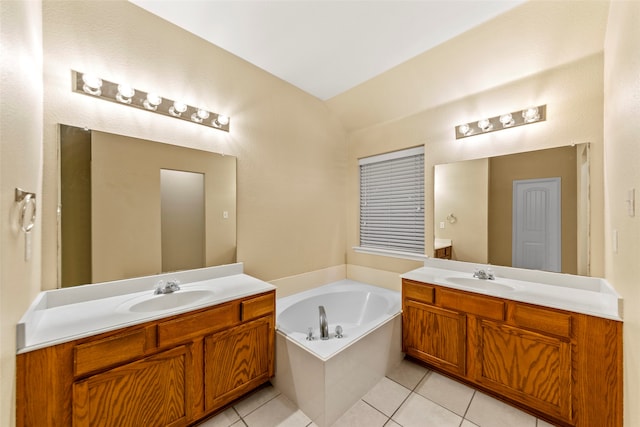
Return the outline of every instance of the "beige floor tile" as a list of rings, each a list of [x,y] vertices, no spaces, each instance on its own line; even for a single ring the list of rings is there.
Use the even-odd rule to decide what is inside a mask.
[[[310,419],[288,399],[283,395],[278,395],[245,417],[243,418],[248,427],[305,427],[312,423]]]
[[[431,401],[416,393],[412,393],[399,409],[393,416],[392,419],[403,427],[459,427],[463,418]]]
[[[543,420],[539,419],[537,421],[537,427],[554,427],[554,425],[547,422]]]
[[[411,391],[396,382],[385,377],[371,390],[361,399],[389,417],[396,411],[411,392]]]
[[[214,417],[213,417],[199,424],[198,423],[198,427],[227,427],[231,426],[235,423],[241,419],[233,408],[229,408]]]
[[[366,403],[361,400],[355,404],[330,427],[383,427],[388,420],[388,417]]]
[[[389,419],[387,423],[383,426],[386,427],[403,427],[391,419]]]
[[[477,425],[465,419],[462,423],[460,427],[478,427]]]
[[[463,418],[475,391],[476,390],[433,371],[428,373],[415,390],[415,392],[454,412]]]
[[[235,408],[241,417],[244,417],[262,405],[271,400],[280,394],[279,391],[269,384],[262,387],[252,393],[241,401],[234,405]]]
[[[476,392],[471,402],[465,418],[481,427],[536,427],[536,418],[528,414],[480,392]]]
[[[405,359],[386,376],[409,389],[412,390],[416,387],[428,371],[428,369],[413,362]]]

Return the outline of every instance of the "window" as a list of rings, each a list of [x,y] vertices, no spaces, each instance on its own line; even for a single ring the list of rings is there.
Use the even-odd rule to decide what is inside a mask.
[[[382,249],[392,251],[424,254],[424,147],[409,149],[366,158],[360,160],[360,247]]]

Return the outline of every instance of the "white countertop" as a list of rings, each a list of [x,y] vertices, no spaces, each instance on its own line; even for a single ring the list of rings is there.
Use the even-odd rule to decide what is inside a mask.
[[[57,344],[194,310],[275,289],[273,285],[250,276],[243,273],[243,267],[240,263],[228,265],[145,277],[41,292],[17,325],[17,353],[22,353]],[[188,304],[181,305],[177,308],[161,309],[154,311],[136,312],[128,309],[132,302],[143,301],[147,295],[151,298],[172,297],[168,295],[153,296],[154,285],[160,280],[180,280],[182,289],[174,294],[196,291],[202,291],[203,298]]]
[[[473,273],[476,268],[487,269],[486,265],[431,258],[425,261],[425,266],[406,273],[401,277],[412,280],[434,284],[456,289],[564,310],[621,321],[622,317],[622,298],[606,280],[598,278],[497,266],[491,266],[496,280],[482,280],[473,278]]]
[[[435,238],[434,241],[434,250],[437,250],[446,247],[452,246],[452,241],[451,239],[447,239]]]

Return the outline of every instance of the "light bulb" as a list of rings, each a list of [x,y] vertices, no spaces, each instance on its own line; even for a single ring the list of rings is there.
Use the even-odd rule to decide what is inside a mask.
[[[214,122],[213,121],[214,126],[224,126],[228,124],[229,122],[229,117],[224,115],[218,115]]]
[[[503,128],[509,127],[513,125],[515,122],[512,116],[512,114],[509,113],[501,115],[499,119],[502,124]]]
[[[525,122],[529,123],[537,121],[540,117],[539,112],[537,107],[532,107],[526,109],[522,111],[522,117],[524,118]]]
[[[118,92],[116,98],[118,101],[126,104],[130,104],[135,93],[135,89],[129,85],[125,84],[119,84],[117,88],[118,88]]]
[[[143,103],[144,107],[148,109],[148,110],[155,111],[157,108],[162,102],[162,98],[156,94],[154,93],[148,93],[146,98],[144,102]]]
[[[101,88],[103,83],[101,79],[96,76],[88,74],[83,74],[82,79],[84,84],[83,87],[83,91],[91,95],[97,96],[101,96]]]
[[[208,118],[210,114],[207,110],[202,109],[198,109],[191,117],[191,120],[198,123],[202,123],[202,121]]]
[[[467,124],[463,124],[458,127],[458,130],[461,134],[466,136],[470,134],[471,132],[470,126]]]
[[[486,132],[492,130],[493,126],[489,120],[487,119],[483,119],[479,121],[478,120],[477,126],[484,132]]]
[[[183,103],[178,101],[174,101],[173,105],[169,108],[169,112],[172,116],[177,117],[178,117],[187,110],[187,105]]]

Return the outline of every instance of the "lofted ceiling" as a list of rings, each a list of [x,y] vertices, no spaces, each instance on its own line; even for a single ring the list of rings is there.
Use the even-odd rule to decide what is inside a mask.
[[[134,4],[232,53],[320,99],[326,100],[340,94],[521,4],[524,0],[274,0],[249,1],[142,0],[129,0]]]
[[[403,117],[517,81],[603,52],[610,1],[599,0],[311,0],[128,0],[134,4],[216,45],[282,79],[325,102],[348,132]],[[539,89],[532,88],[531,99],[522,100],[523,105],[544,103]]]

